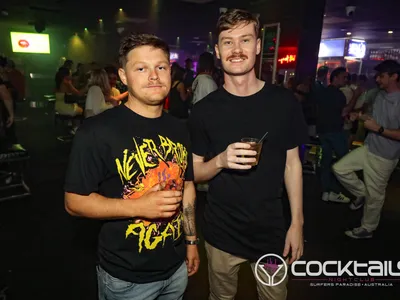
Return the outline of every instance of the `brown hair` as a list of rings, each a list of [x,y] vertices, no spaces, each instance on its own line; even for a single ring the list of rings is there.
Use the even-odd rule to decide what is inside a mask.
[[[88,87],[95,86],[99,86],[105,96],[109,96],[111,93],[111,89],[107,73],[104,69],[95,69],[90,72],[90,78],[88,82]]]
[[[167,56],[169,61],[170,53],[168,44],[161,39],[154,35],[148,34],[134,34],[132,33],[122,39],[120,44],[119,53],[119,61],[121,66],[125,66],[127,62],[127,56],[129,52],[136,48],[143,46],[150,46],[157,49],[164,51]]]
[[[217,37],[219,37],[220,33],[223,31],[235,28],[237,26],[243,23],[246,25],[253,23],[255,28],[256,36],[257,37],[259,33],[260,23],[257,16],[245,10],[237,9],[229,9],[219,17],[217,24]]]

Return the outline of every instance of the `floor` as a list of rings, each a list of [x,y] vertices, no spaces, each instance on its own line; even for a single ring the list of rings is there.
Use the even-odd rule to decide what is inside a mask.
[[[35,109],[26,104],[18,106],[18,116],[28,118],[17,123],[18,133],[21,144],[30,151],[31,158],[28,173],[28,183],[32,191],[32,196],[24,199],[0,203],[0,299],[4,300],[1,295],[1,291],[6,288],[7,300],[47,299],[56,300],[96,300],[95,260],[96,236],[98,229],[98,223],[90,220],[72,218],[65,211],[63,205],[63,180],[70,147],[70,143],[62,143],[55,138],[61,128],[55,126],[51,108],[37,105]],[[350,211],[346,205],[321,202],[317,178],[313,175],[306,175],[304,179],[305,247],[304,260],[339,260],[344,261],[395,260],[399,259],[400,247],[400,236],[397,230],[400,226],[400,171],[393,175],[389,186],[380,226],[373,239],[365,241],[350,240],[343,233],[345,229],[359,224],[361,212]],[[316,287],[311,285],[322,281],[300,280],[290,277],[288,300],[351,299],[355,298],[388,300],[400,298],[400,276],[391,279],[392,287]],[[185,299],[194,300],[207,300],[208,289],[207,266],[203,245],[201,245],[201,266],[199,272],[190,279]],[[257,300],[255,282],[249,267],[245,265],[240,270],[237,300]],[[199,192],[198,198],[199,216],[205,201],[205,195]]]

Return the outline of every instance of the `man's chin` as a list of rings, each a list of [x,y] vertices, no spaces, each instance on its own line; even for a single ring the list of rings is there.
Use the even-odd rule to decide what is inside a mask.
[[[227,75],[234,76],[242,76],[247,74],[251,72],[253,70],[251,69],[249,70],[224,70]]]
[[[146,101],[149,105],[154,106],[159,106],[164,104],[165,98],[150,98],[145,100],[148,100]]]

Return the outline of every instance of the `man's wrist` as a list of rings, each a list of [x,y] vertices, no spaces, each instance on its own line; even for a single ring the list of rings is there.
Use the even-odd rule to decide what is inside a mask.
[[[185,236],[185,240],[192,241],[196,241],[198,239],[197,236],[198,235],[193,235],[189,236]]]
[[[215,158],[215,164],[217,169],[222,169],[224,168],[222,162],[222,160],[221,155],[224,153],[222,153],[218,154]]]
[[[303,227],[304,225],[304,220],[302,219],[298,219],[296,220],[292,220],[291,225],[291,226],[298,227]]]
[[[378,130],[376,131],[380,134],[384,134],[383,133],[385,129],[383,126],[380,126]]]
[[[116,201],[116,205],[118,206],[118,211],[122,211],[120,212],[124,215],[127,215],[124,217],[131,218],[138,217],[140,214],[137,205],[135,205],[134,201],[127,200],[123,199],[120,200],[122,201]]]
[[[184,242],[185,242],[186,245],[190,246],[194,245],[198,245],[199,243],[199,239],[197,237],[193,239],[193,236],[189,236],[191,237],[186,237]]]

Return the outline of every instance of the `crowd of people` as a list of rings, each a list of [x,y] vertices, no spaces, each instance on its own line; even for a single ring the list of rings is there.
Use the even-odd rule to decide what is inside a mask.
[[[237,289],[238,272],[241,264],[249,262],[256,273],[255,262],[268,252],[277,255],[289,264],[303,256],[303,177],[299,148],[309,141],[309,135],[318,137],[322,150],[321,171],[322,201],[349,203],[351,209],[365,208],[360,226],[344,233],[354,239],[371,238],[378,225],[388,180],[400,158],[400,63],[393,61],[384,61],[376,67],[376,88],[367,90],[365,76],[350,76],[344,67],[331,71],[325,67],[318,68],[317,79],[296,84],[291,79],[288,87],[266,83],[256,77],[255,64],[261,49],[258,18],[245,10],[229,9],[218,20],[216,54],[222,65],[223,81],[218,74],[213,55],[207,52],[200,56],[196,77],[189,58],[184,69],[177,64],[170,64],[168,44],[156,36],[147,34],[130,34],[121,41],[119,56],[120,70],[113,67],[94,68],[88,73],[83,72],[80,65],[72,72],[72,61],[67,61],[56,73],[56,109],[60,114],[85,116],[86,120],[75,132],[65,183],[65,208],[70,215],[103,220],[98,242],[99,262],[97,268],[99,299],[182,300],[189,277],[197,272],[200,264],[198,248],[199,242],[195,217],[196,199],[195,184],[208,182],[207,201],[201,227],[207,256],[210,300],[234,299]],[[274,278],[280,285],[267,286],[268,276],[265,272],[258,272],[257,289],[260,299],[287,299],[287,280],[283,270],[278,268]],[[290,205],[291,218],[288,227],[282,211],[282,183],[286,189]],[[84,105],[64,102],[67,94],[85,97]],[[361,130],[363,146],[350,150],[356,135]],[[353,195],[351,199],[342,194],[339,183]],[[117,88],[119,79],[127,88],[122,94]],[[8,127],[12,122],[12,109],[7,105],[9,112]],[[363,181],[354,173],[363,169]]]

